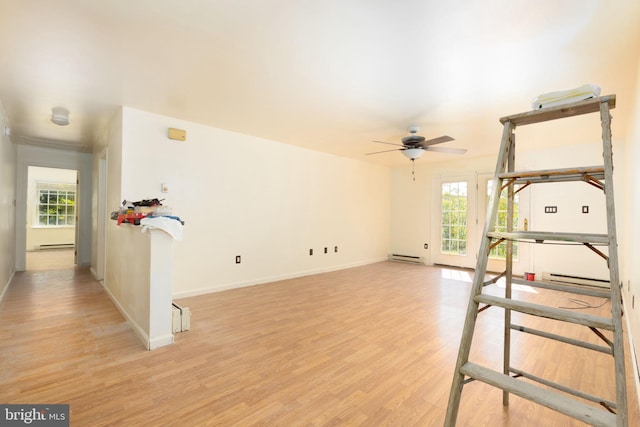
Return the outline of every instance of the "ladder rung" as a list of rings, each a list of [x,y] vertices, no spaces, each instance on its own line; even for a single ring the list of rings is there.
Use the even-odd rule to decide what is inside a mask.
[[[541,388],[526,382],[515,379],[509,376],[480,366],[470,362],[468,362],[460,368],[460,373],[531,401],[538,403],[551,409],[562,413],[594,426],[616,426],[616,415],[604,410],[577,400],[572,399],[562,394],[546,389]]]
[[[500,118],[500,122],[504,124],[509,121],[516,125],[524,125],[586,114],[600,111],[600,104],[605,102],[609,104],[610,109],[615,108],[616,99],[616,95],[609,95],[556,107],[539,109]]]
[[[565,310],[557,308],[527,302],[504,298],[481,294],[473,298],[476,302],[504,308],[536,316],[592,327],[613,331],[613,321],[609,318]]]
[[[487,236],[492,238],[499,239],[525,241],[529,240],[533,242],[541,243],[545,241],[568,242],[602,244],[608,245],[609,241],[608,235],[604,234],[569,233],[534,231],[516,231],[512,232],[488,232]]]
[[[592,288],[584,285],[566,285],[555,283],[551,283],[539,281],[530,281],[516,278],[512,278],[512,283],[515,284],[547,289],[564,292],[610,299],[611,297],[610,290]]]
[[[577,340],[559,335],[516,324],[511,324],[510,327],[513,330],[534,335],[564,343],[600,352],[611,355],[613,352],[612,348],[593,344],[583,341]]]
[[[517,183],[527,182],[538,183],[572,181],[577,181],[584,180],[584,176],[587,175],[595,179],[601,180],[605,178],[603,166],[591,166],[589,167],[581,167],[558,169],[552,169],[528,171],[523,171],[507,172],[498,174],[498,178],[505,179],[515,179]]]

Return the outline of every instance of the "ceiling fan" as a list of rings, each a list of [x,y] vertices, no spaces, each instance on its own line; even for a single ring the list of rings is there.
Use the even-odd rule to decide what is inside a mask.
[[[417,135],[420,127],[414,126],[409,128],[410,134],[401,140],[402,144],[393,143],[381,141],[373,141],[373,142],[401,147],[397,149],[380,151],[365,154],[368,155],[378,154],[393,151],[401,151],[403,155],[413,162],[424,154],[424,152],[429,151],[457,154],[462,154],[466,153],[467,149],[461,149],[445,147],[434,147],[434,145],[455,140],[453,138],[447,135],[427,140],[423,136]]]

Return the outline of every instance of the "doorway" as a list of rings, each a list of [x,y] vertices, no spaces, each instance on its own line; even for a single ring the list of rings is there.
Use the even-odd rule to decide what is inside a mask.
[[[432,225],[433,245],[434,249],[432,261],[436,264],[467,268],[475,268],[479,246],[484,228],[489,200],[488,196],[492,183],[493,174],[484,173],[471,174],[437,178],[433,180],[432,214],[434,219]],[[514,219],[514,229],[524,230],[529,224],[529,189],[525,189],[516,196]],[[519,245],[515,243],[513,269],[514,274],[523,275],[530,267],[529,245]],[[487,269],[496,272],[505,271],[505,245],[499,245],[491,252]],[[506,209],[499,213],[497,227],[506,227]],[[506,207],[506,192],[502,192],[504,200],[501,205]]]
[[[39,269],[72,268],[77,262],[76,252],[77,242],[77,235],[76,228],[78,213],[77,192],[78,170],[33,166],[29,166],[27,172],[27,188],[25,229],[26,241],[26,269]]]

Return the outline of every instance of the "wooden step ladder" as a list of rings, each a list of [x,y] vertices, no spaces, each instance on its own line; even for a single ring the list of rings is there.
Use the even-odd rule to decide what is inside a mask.
[[[479,251],[474,279],[449,398],[445,427],[455,427],[463,386],[475,380],[481,381],[503,390],[503,405],[508,405],[508,398],[511,393],[592,425],[601,426],[628,426],[628,420],[623,343],[621,295],[619,278],[612,174],[613,168],[610,122],[610,109],[615,108],[615,94],[579,102],[500,118],[504,127],[483,236]],[[518,331],[612,355],[615,372],[616,391],[615,402],[575,390],[522,371],[511,366],[510,360],[511,330]],[[514,194],[530,184],[581,181],[605,191],[607,218],[607,234],[566,233],[533,231],[514,231],[513,216]],[[600,166],[515,172],[515,127],[596,112],[600,112],[604,164]],[[603,258],[608,264],[610,275],[610,289],[599,289],[517,279],[512,275],[513,241],[536,243],[567,243],[582,244]],[[503,372],[498,372],[468,361],[470,353],[476,321],[480,311],[492,306],[503,308],[505,317]],[[522,284],[565,292],[611,298],[611,317],[603,317],[512,299],[512,284]],[[511,311],[587,326],[603,340],[605,345],[598,345],[511,323]],[[490,250],[502,242],[507,242],[506,270],[496,278],[485,281]],[[495,228],[500,196],[505,188],[507,192],[507,232],[496,232]],[[499,277],[505,279],[505,296],[500,297],[484,294],[483,289],[488,285],[496,282]],[[596,246],[608,246],[608,255],[599,250]],[[611,331],[612,341],[599,330]]]

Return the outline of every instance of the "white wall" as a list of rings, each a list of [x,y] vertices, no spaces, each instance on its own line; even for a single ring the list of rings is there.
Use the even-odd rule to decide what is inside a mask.
[[[386,258],[390,244],[389,221],[390,183],[387,168],[325,154],[306,149],[153,114],[125,107],[123,115],[122,198],[133,200],[161,198],[185,221],[184,240],[175,244],[174,295],[190,295],[375,262]],[[168,127],[187,130],[187,141],[182,142],[167,139]],[[159,189],[162,182],[169,183],[169,192],[163,195]],[[242,257],[241,265],[234,262],[237,255]],[[314,256],[309,256],[309,249],[314,249]]]
[[[37,225],[37,182],[68,184],[76,185],[77,171],[73,170],[30,166],[28,170],[27,196],[26,237],[26,251],[36,250],[40,245],[53,244],[75,244],[75,226],[47,227],[41,227]]]
[[[0,258],[0,302],[15,271],[15,202],[16,164],[16,153],[15,146],[11,141],[9,137],[4,135],[3,128],[9,125],[2,103],[0,101],[0,252],[2,255]]]
[[[620,243],[628,249],[623,252],[623,264],[622,281],[623,299],[625,303],[625,316],[630,328],[636,353],[640,352],[640,300],[636,300],[640,295],[640,266],[638,261],[640,257],[640,248],[638,244],[640,240],[640,220],[637,214],[640,210],[640,67],[639,59],[637,76],[636,93],[626,95],[635,97],[635,106],[630,137],[626,143],[628,154],[625,158],[627,167],[626,171],[624,188],[620,195],[625,202],[624,213],[624,232],[619,236],[624,240]]]

